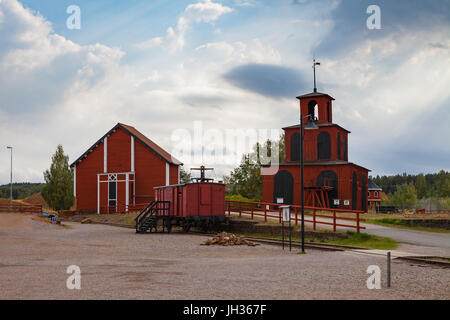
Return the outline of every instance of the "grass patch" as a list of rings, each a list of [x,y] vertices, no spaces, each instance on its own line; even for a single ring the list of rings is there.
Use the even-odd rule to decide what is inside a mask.
[[[326,239],[317,237],[315,238],[305,237],[305,243],[315,242],[316,243],[333,244],[359,247],[373,249],[379,249],[386,250],[395,249],[398,247],[398,243],[393,239],[388,237],[384,237],[362,233],[358,234],[353,231],[346,231],[347,239]],[[270,239],[275,239],[279,240],[283,237],[279,235],[255,234],[247,234],[242,236],[254,237],[258,237]],[[301,237],[292,237],[292,240],[297,241],[301,241]],[[288,241],[288,235],[286,235],[284,240]]]
[[[409,225],[407,221],[403,219],[386,218],[383,218],[379,219],[366,219],[366,223],[370,223],[385,226],[406,229],[421,231],[440,233],[450,233],[450,230],[445,229],[441,228],[430,227],[414,226]]]
[[[325,239],[324,242],[327,243],[342,245],[354,246],[366,248],[387,250],[392,249],[396,249],[398,245],[394,239],[388,237],[384,237],[362,233],[357,234],[356,232],[352,231],[347,231],[348,239],[341,239],[329,240]]]

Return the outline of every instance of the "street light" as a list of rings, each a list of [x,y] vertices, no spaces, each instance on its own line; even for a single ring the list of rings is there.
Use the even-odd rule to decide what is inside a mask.
[[[12,207],[12,196],[13,198],[12,193],[12,155],[13,147],[9,146],[7,146],[7,149],[10,149],[11,153],[11,163],[10,180],[10,204]]]
[[[304,244],[304,157],[303,152],[304,146],[304,130],[314,130],[319,128],[314,122],[311,114],[304,116],[300,115],[300,125],[301,147],[301,201],[301,221],[302,219],[301,227],[302,249],[302,253],[305,253]],[[307,124],[303,125],[303,119],[308,119]]]

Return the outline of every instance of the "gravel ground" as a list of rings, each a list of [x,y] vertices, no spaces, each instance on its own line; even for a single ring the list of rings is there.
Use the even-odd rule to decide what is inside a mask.
[[[19,222],[15,218],[13,226],[0,225],[0,299],[450,299],[450,269],[428,265],[424,266],[393,260],[392,288],[387,289],[385,279],[385,258],[376,256],[346,252],[331,252],[308,250],[307,255],[300,255],[295,252],[282,251],[280,247],[270,245],[229,247],[201,246],[206,237],[194,235],[174,234],[160,234],[138,235],[131,229],[99,225],[85,225],[71,223],[72,228],[68,229],[31,220],[29,216],[22,216],[23,221]],[[379,265],[382,271],[382,290],[369,290],[366,286],[367,275],[366,270],[369,265]],[[78,265],[81,269],[81,290],[67,290],[66,285],[67,275],[66,270],[69,265]],[[0,214],[0,220],[6,221],[5,214]]]

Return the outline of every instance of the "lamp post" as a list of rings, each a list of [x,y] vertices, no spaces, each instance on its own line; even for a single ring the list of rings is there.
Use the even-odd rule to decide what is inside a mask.
[[[10,205],[12,205],[12,155],[13,147],[9,146],[7,146],[7,149],[10,149],[11,155],[11,162],[10,179]]]
[[[311,115],[303,116],[300,114],[300,125],[301,147],[301,156],[300,154],[301,162],[301,221],[302,219],[301,227],[302,249],[302,253],[305,253],[304,244],[304,188],[304,157],[303,153],[304,147],[304,130],[314,130],[319,128],[314,122]],[[307,124],[303,125],[303,119],[308,119]]]

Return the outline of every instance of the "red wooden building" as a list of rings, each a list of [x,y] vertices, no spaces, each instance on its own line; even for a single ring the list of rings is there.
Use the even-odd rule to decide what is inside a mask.
[[[182,163],[168,153],[133,127],[124,124],[118,123],[75,161],[71,166],[74,170],[74,195],[76,199],[76,210],[93,211],[98,213],[107,212],[126,211],[132,206],[149,203],[154,197],[154,187],[179,183],[179,170]]]
[[[301,116],[311,115],[318,126],[318,130],[304,130],[304,170],[305,204],[307,206],[348,209],[367,211],[367,203],[368,169],[348,161],[348,139],[350,132],[332,121],[333,98],[327,94],[316,91],[297,97],[300,101]],[[300,124],[283,128],[285,135],[285,145],[286,157],[285,162],[281,163],[276,174],[271,173],[267,168],[263,168],[263,201],[273,203],[300,204],[301,183],[300,174]],[[304,119],[305,124],[309,119]]]
[[[368,197],[369,209],[374,210],[376,211],[378,207],[379,207],[382,200],[381,197],[382,189],[370,179],[369,178],[368,187]]]

